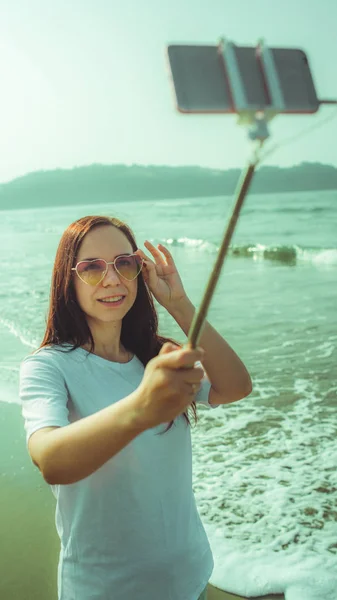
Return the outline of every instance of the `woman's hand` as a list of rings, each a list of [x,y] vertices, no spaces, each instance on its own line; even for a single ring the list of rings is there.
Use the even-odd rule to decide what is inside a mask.
[[[169,422],[185,412],[194,399],[195,395],[199,390],[204,371],[201,367],[195,365],[196,361],[201,361],[204,355],[203,349],[199,347],[195,349],[187,348],[181,349],[171,343],[165,343],[157,356],[150,360],[145,368],[143,379],[140,385],[134,393],[133,405],[137,416],[137,421],[143,430],[149,429],[160,424]]]
[[[157,250],[149,241],[144,241],[145,246],[153,256],[153,261],[139,248],[135,253],[145,260],[142,273],[145,281],[156,300],[165,308],[169,311],[187,297],[180,277],[172,256],[168,249],[160,243]]]

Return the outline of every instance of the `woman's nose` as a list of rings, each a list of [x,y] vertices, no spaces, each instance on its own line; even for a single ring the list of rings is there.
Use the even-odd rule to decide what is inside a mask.
[[[117,284],[121,282],[121,279],[114,266],[115,265],[109,264],[107,270],[107,272],[104,277],[102,281],[103,284],[107,284],[112,283]]]

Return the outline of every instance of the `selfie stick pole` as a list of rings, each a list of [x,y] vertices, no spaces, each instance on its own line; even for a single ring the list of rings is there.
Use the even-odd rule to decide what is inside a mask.
[[[269,108],[262,111],[256,106],[250,104],[248,99],[249,95],[240,71],[235,54],[235,47],[233,43],[226,41],[222,38],[219,44],[219,53],[222,57],[228,77],[235,109],[240,118],[239,123],[253,125],[249,131],[249,137],[258,142],[258,147],[253,157],[242,174],[235,192],[235,198],[233,211],[223,237],[215,263],[204,293],[199,309],[195,314],[188,335],[187,345],[193,348],[197,346],[215,288],[220,276],[222,268],[238,219],[239,215],[259,161],[259,151],[265,141],[269,136],[267,121],[284,109],[284,100],[279,79],[272,55],[268,48],[261,39],[257,46],[257,52],[262,65],[270,99]]]
[[[237,189],[235,193],[235,199],[233,211],[223,237],[214,266],[205,290],[199,309],[195,314],[188,335],[188,346],[194,348],[198,345],[198,341],[202,333],[202,329],[215,288],[220,276],[225,257],[227,253],[238,218],[246,196],[253,178],[258,161],[258,155],[254,160],[250,161],[242,175],[238,183]]]

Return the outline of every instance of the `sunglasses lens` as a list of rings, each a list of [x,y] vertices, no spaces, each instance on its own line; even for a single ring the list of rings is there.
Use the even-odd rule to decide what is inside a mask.
[[[83,261],[78,264],[77,269],[78,274],[81,279],[86,283],[93,286],[97,285],[103,277],[106,270],[106,265],[104,261],[100,260],[93,261]]]
[[[136,278],[139,274],[142,268],[142,259],[137,255],[132,255],[130,256],[121,256],[116,259],[115,266],[117,273],[127,280],[132,280]]]

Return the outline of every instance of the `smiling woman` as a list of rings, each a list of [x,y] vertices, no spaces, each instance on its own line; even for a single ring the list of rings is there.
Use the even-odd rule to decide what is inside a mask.
[[[61,542],[59,565],[58,591],[60,600],[118,597],[122,600],[161,600],[206,598],[206,587],[213,568],[211,549],[197,509],[192,487],[192,463],[190,413],[196,418],[196,403],[202,403],[209,407],[243,398],[251,391],[250,377],[240,359],[219,334],[207,323],[198,349],[183,348],[158,335],[158,323],[153,297],[172,315],[186,334],[193,317],[194,308],[187,296],[170,252],[160,244],[157,249],[145,242],[152,259],[139,249],[129,226],[114,218],[89,216],[72,223],[63,234],[57,252],[53,272],[47,328],[40,348],[22,362],[20,374],[20,393],[29,454],[56,496],[56,523]]]
[[[122,231],[116,227],[104,225],[98,225],[87,233],[80,246],[76,259],[74,287],[77,301],[80,307],[85,314],[87,323],[95,342],[95,353],[105,358],[118,361],[125,356],[126,350],[121,341],[122,320],[132,307],[136,300],[138,285],[137,277],[140,272],[143,261],[138,256],[134,256],[132,244]],[[106,302],[106,298],[117,297],[119,302]],[[86,259],[87,256],[98,256],[102,259]]]

